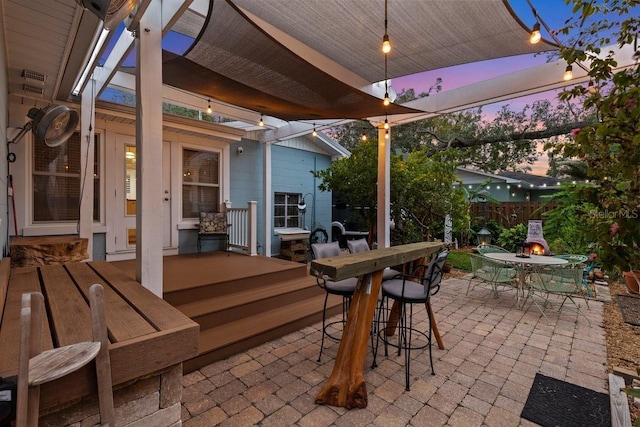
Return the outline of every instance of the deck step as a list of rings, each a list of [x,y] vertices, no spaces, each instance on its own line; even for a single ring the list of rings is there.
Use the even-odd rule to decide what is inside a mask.
[[[237,277],[224,281],[216,281],[212,277],[212,283],[204,283],[185,288],[167,292],[164,293],[163,297],[166,301],[175,306],[182,306],[197,302],[214,297],[221,297],[227,295],[234,295],[239,292],[253,290],[257,287],[272,286],[286,281],[309,277],[306,266],[293,264],[293,266],[287,266],[281,271],[270,272],[265,274],[254,275],[249,272],[243,273]]]
[[[309,275],[308,266],[279,259],[217,254],[202,254],[200,258],[189,256],[165,259],[165,274],[169,279],[163,298],[200,326],[198,356],[184,362],[183,369],[185,373],[199,369],[207,365],[321,321],[326,292],[318,286],[315,277]],[[342,301],[341,297],[329,296],[327,315],[332,316],[342,311]],[[131,273],[131,266],[127,266]]]
[[[301,278],[292,279],[277,283],[265,286],[265,285],[235,292],[224,295],[207,298],[175,306],[184,314],[193,319],[214,312],[226,310],[261,300],[275,297],[279,297],[284,294],[296,292],[301,290],[317,288],[318,291],[324,293],[317,285],[315,278],[306,276]]]
[[[322,321],[322,309],[325,297],[324,292],[319,295],[250,316],[236,320],[231,320],[223,325],[201,330],[199,344],[199,356],[184,362],[183,369],[185,373],[191,372],[206,365],[246,350],[318,322]],[[334,296],[330,296],[328,304],[327,317],[340,313],[342,306],[341,298]]]

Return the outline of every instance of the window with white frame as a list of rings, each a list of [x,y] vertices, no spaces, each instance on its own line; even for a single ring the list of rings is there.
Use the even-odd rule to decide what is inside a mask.
[[[292,193],[280,193],[276,192],[274,195],[274,228],[297,227],[301,227],[301,216],[298,207],[298,203],[302,198],[302,194]]]
[[[65,143],[55,147],[49,147],[41,140],[35,139],[34,145],[33,168],[33,223],[67,222],[79,220],[79,208],[82,191],[88,185],[94,185],[93,221],[100,221],[100,161],[99,136],[95,135],[93,174],[82,171],[80,133],[74,133]],[[93,178],[93,183],[85,181]]]
[[[183,176],[182,193],[182,219],[199,218],[200,212],[220,212],[220,175],[221,171],[220,164],[220,154],[217,152],[200,150],[189,148],[184,148],[182,154],[182,172]]]

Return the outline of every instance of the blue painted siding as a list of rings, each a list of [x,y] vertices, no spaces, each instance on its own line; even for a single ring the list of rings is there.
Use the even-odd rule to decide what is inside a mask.
[[[310,193],[306,198],[307,206],[307,212],[305,218],[306,227],[311,230],[318,226],[323,226],[329,234],[331,219],[331,193],[321,192],[316,188],[319,181],[312,176],[311,171],[327,169],[331,164],[330,156],[292,148],[273,145],[272,150],[272,192],[298,193],[302,195]],[[269,224],[271,238],[270,242],[264,242],[263,213],[264,206],[263,189],[263,144],[248,139],[232,145],[230,164],[231,170],[230,196],[233,207],[245,207],[248,201],[254,200],[258,202],[258,241],[262,248],[266,244],[271,245],[271,253],[276,256],[280,250],[280,242],[278,236],[273,233],[273,223]],[[240,145],[243,149],[242,154],[236,151]],[[181,248],[183,241],[181,233],[180,244]],[[264,249],[258,252],[264,254]]]

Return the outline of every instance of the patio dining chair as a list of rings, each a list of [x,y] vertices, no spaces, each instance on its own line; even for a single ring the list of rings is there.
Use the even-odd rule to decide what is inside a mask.
[[[494,260],[477,254],[469,254],[472,268],[471,271],[472,274],[468,284],[467,290],[465,296],[469,295],[470,290],[478,286],[483,287],[489,287],[494,298],[498,298],[500,290],[510,290],[515,289],[517,292],[517,271],[511,264]]]
[[[351,278],[338,281],[327,280],[316,277],[317,284],[325,291],[322,320],[322,336],[319,356],[317,361],[320,362],[324,346],[325,335],[326,336],[339,342],[339,337],[329,331],[329,328],[335,327],[336,324],[341,324],[343,330],[346,323],[346,319],[349,309],[351,300],[358,282],[358,278]],[[338,241],[323,243],[315,243],[311,244],[314,259],[318,259],[337,256],[341,256],[341,250]],[[336,295],[342,297],[342,319],[326,324],[326,314],[329,295]]]
[[[586,265],[589,258],[587,255],[579,254],[562,254],[558,255],[555,255],[555,257],[567,260],[569,265],[577,265],[582,266],[583,270],[582,284],[586,292],[588,297],[591,297],[591,289],[588,284],[587,279],[590,269],[593,268],[593,265]]]
[[[381,338],[385,347],[385,355],[388,356],[388,346],[396,347],[399,356],[404,349],[406,390],[410,391],[410,374],[411,350],[429,348],[429,359],[432,375],[435,375],[431,344],[433,333],[430,298],[439,291],[443,273],[443,268],[449,252],[444,250],[432,258],[428,265],[417,265],[411,275],[400,275],[396,278],[382,282],[382,298],[379,303],[377,319],[382,322],[383,312],[391,313],[393,309],[389,307],[390,300],[397,304],[399,310],[398,315],[397,333],[398,339],[397,343],[391,343],[391,336],[387,327],[377,328],[376,341],[373,353],[373,364],[375,368],[379,342]],[[424,332],[413,326],[413,304],[424,304],[428,314],[428,331]],[[415,334],[417,342],[411,342]]]
[[[551,306],[553,302],[551,297],[557,297],[556,300],[562,300],[557,312],[560,312],[568,299],[572,303],[577,315],[582,315],[587,321],[590,326],[591,324],[589,318],[583,312],[580,306],[575,300],[577,297],[583,299],[588,310],[589,308],[588,301],[582,289],[583,269],[582,265],[565,265],[558,266],[554,265],[542,266],[536,266],[531,269],[527,283],[528,290],[527,299],[531,299],[531,304],[536,306],[549,324],[549,320],[545,312],[544,308]]]

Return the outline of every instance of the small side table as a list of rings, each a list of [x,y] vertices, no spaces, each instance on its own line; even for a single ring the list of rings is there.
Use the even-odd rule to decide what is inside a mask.
[[[275,230],[275,233],[279,235],[281,243],[280,256],[281,258],[297,262],[307,262],[307,243],[310,235],[310,231],[299,228],[284,228]]]

